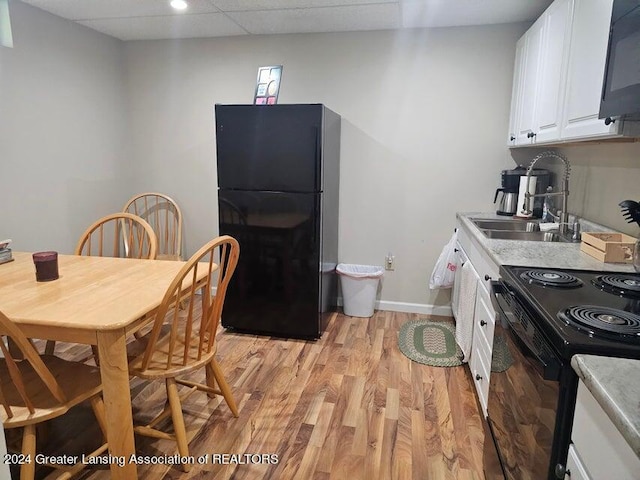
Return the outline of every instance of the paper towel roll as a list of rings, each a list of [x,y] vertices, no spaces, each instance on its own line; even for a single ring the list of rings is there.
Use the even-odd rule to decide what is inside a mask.
[[[517,211],[516,216],[525,217],[531,217],[533,208],[534,199],[530,197],[528,204],[526,209],[525,207],[525,193],[527,186],[527,178],[529,181],[529,192],[531,195],[535,194],[537,178],[534,176],[529,177],[525,176],[521,176],[520,179],[518,200],[517,203]],[[525,211],[528,210],[528,213]]]

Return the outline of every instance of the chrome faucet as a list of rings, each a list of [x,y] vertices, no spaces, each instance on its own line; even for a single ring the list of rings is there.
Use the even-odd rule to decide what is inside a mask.
[[[569,180],[570,168],[570,164],[567,158],[561,154],[551,151],[544,151],[533,158],[526,172],[527,181],[526,190],[524,195],[525,199],[523,210],[527,215],[531,213],[529,206],[533,197],[556,196],[562,196],[562,204],[561,211],[559,215],[559,234],[566,237],[569,217],[568,210]],[[547,192],[540,194],[529,194],[530,179],[534,165],[543,158],[554,158],[561,161],[564,165],[563,185],[561,191],[557,192]]]

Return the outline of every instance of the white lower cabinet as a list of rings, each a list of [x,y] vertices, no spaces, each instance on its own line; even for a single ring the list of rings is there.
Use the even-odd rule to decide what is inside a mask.
[[[495,327],[495,314],[489,300],[489,294],[482,284],[478,284],[476,295],[476,305],[474,319],[473,338],[471,356],[469,364],[476,389],[485,418],[487,414],[487,405],[489,386],[489,382],[491,371],[491,363],[493,339],[493,334]]]
[[[575,448],[572,443],[569,448],[569,449],[566,467],[565,480],[591,480],[591,478],[586,471],[582,461]]]
[[[493,336],[495,325],[495,314],[490,298],[490,280],[498,278],[499,272],[498,267],[485,251],[477,244],[459,223],[458,228],[458,242],[461,256],[471,263],[478,276],[476,291],[476,298],[473,317],[473,331],[471,351],[469,361],[469,366],[483,414],[486,418],[492,353]],[[451,302],[454,306],[454,316],[457,309],[457,303],[456,286],[454,281],[454,289]]]
[[[579,382],[572,433],[572,442],[567,463],[567,469],[566,480],[586,479],[591,480],[638,480],[640,476],[640,460],[597,401],[583,382]]]

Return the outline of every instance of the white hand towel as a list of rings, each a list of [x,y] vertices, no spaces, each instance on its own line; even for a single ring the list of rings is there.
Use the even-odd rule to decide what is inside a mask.
[[[462,267],[460,277],[460,284],[458,310],[456,320],[456,325],[455,338],[463,353],[463,362],[468,362],[471,350],[473,331],[477,282],[477,275],[470,262],[466,261]]]

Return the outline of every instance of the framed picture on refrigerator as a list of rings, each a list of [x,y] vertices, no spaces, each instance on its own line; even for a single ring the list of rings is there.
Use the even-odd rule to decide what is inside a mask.
[[[254,97],[254,104],[258,105],[265,104],[263,105],[276,104],[278,96],[281,80],[282,71],[283,65],[274,65],[272,66],[264,66],[258,68],[257,82]]]

